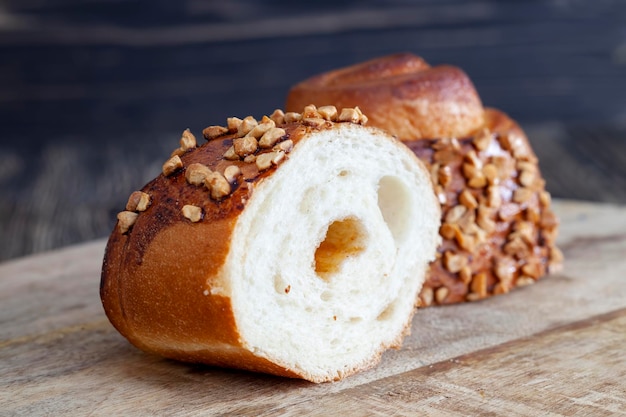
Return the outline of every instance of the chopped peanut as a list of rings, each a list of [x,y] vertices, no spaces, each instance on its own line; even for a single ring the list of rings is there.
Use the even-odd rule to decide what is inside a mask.
[[[184,205],[181,210],[184,217],[188,219],[192,222],[197,222],[201,220],[202,218],[202,210],[200,207],[193,205]]]
[[[165,176],[168,176],[175,172],[183,167],[183,165],[182,161],[178,155],[174,155],[174,156],[167,160],[164,164],[162,168],[162,171]]]
[[[228,134],[229,129],[223,126],[209,126],[203,130],[203,135],[206,140],[211,140],[226,134],[227,132]]]
[[[204,184],[204,182],[212,172],[208,166],[198,163],[194,163],[189,165],[186,169],[185,173],[185,177],[188,183],[198,186]]]
[[[119,231],[123,234],[129,231],[129,229],[133,226],[136,221],[138,217],[137,213],[129,211],[123,211],[118,213],[117,217],[118,221],[118,227]]]
[[[185,151],[194,148],[197,146],[197,142],[195,136],[191,133],[190,129],[185,129],[187,130],[184,130],[180,139],[181,150]]]

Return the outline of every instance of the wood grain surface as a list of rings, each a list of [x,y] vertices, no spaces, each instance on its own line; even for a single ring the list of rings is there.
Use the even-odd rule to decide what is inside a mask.
[[[298,380],[179,363],[139,352],[118,334],[106,320],[98,296],[99,275],[104,246],[101,240],[0,264],[0,404],[0,415],[149,415],[162,416],[217,415],[269,416],[286,415],[497,415],[520,416],[626,415],[626,284],[626,207],[556,200],[555,209],[563,222],[559,242],[566,256],[565,271],[508,294],[468,304],[418,310],[402,349],[388,351],[378,367],[338,382],[317,385]]]
[[[6,0],[0,4],[0,254],[0,261],[107,236],[128,194],[155,176],[184,128],[199,132],[209,124],[222,124],[227,116],[262,115],[282,106],[287,90],[293,84],[318,72],[402,50],[420,54],[432,63],[458,65],[471,76],[485,104],[505,110],[526,129],[539,156],[548,187],[556,197],[626,204],[626,2],[615,0],[539,0],[516,2],[443,0],[334,2],[329,0],[294,4],[285,0],[180,1],[114,0]]]

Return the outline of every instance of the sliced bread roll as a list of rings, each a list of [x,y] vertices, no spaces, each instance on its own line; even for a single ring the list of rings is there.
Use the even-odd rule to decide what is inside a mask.
[[[101,296],[108,319],[130,342],[143,350],[179,360],[265,372],[319,382],[335,380],[375,365],[386,348],[399,346],[409,326],[429,262],[435,258],[441,211],[427,170],[409,149],[383,131],[361,125],[367,119],[356,109],[316,108],[310,105],[301,113],[276,113],[261,120],[230,118],[227,126],[212,126],[203,131],[208,142],[198,147],[191,132],[184,131],[180,147],[164,165],[163,174],[132,195],[108,242],[102,271]]]

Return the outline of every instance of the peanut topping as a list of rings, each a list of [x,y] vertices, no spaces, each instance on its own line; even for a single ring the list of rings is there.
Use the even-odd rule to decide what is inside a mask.
[[[516,168],[520,171],[529,171],[533,172],[533,173],[537,171],[537,167],[534,163],[527,161],[521,160],[516,162]]]
[[[538,209],[534,208],[533,206],[529,206],[525,211],[525,219],[530,222],[535,223],[535,224],[539,222],[541,217],[539,212]]]
[[[266,132],[275,127],[275,122],[271,119],[266,116],[264,116],[261,123],[252,129],[247,135],[254,137],[257,139],[261,138]]]
[[[447,196],[444,190],[440,185],[436,185],[435,188],[435,193],[437,198],[441,205],[443,205],[447,203]]]
[[[271,151],[273,152],[263,153],[258,155],[256,159],[256,165],[260,171],[270,168],[272,165],[276,165],[281,162],[284,158],[285,154],[281,151]]]
[[[168,176],[175,172],[183,167],[183,165],[182,161],[178,155],[174,155],[174,156],[167,160],[164,164],[162,168],[162,171],[165,176]]]
[[[206,179],[204,183],[206,187],[210,190],[210,195],[212,199],[218,200],[230,194],[231,190],[231,186],[224,176],[218,172],[212,172]]]
[[[424,287],[421,292],[420,296],[421,302],[422,300],[421,305],[423,307],[431,306],[434,298],[434,292],[432,288],[430,287]]]
[[[482,162],[478,157],[475,151],[473,150],[472,150],[467,153],[465,157],[471,165],[477,168],[478,169],[482,169]]]
[[[244,136],[251,132],[253,128],[257,126],[258,124],[257,120],[253,117],[252,116],[248,116],[243,119],[241,123],[238,127],[237,132],[238,136]]]
[[[228,128],[221,126],[209,126],[203,130],[203,135],[206,140],[211,140],[226,134],[229,130]]]
[[[457,273],[464,267],[468,264],[468,259],[464,256],[459,254],[455,254],[449,251],[446,251],[443,256],[443,266],[449,271],[453,273]]]
[[[501,145],[505,150],[509,150],[516,158],[520,158],[524,157],[529,156],[529,150],[525,143],[524,139],[520,135],[515,132],[509,132],[500,136],[499,139]]]
[[[497,260],[494,268],[494,272],[497,278],[501,281],[507,283],[511,283],[513,279],[514,275],[516,271],[516,262],[512,258],[508,257],[502,257]]]
[[[514,191],[513,197],[513,201],[514,201],[521,204],[527,202],[532,198],[533,194],[533,193],[530,189],[526,188],[519,188]]]
[[[490,233],[496,230],[496,223],[491,217],[493,214],[490,209],[481,205],[478,209],[478,214],[476,217],[476,224],[487,233]]]
[[[457,233],[456,238],[456,240],[460,247],[470,252],[474,251],[476,247],[476,238],[473,236],[463,233]]]
[[[301,115],[302,115],[302,119],[313,118],[322,118],[321,114],[317,111],[317,107],[316,106],[311,104],[304,107],[304,109]]]
[[[469,284],[472,278],[471,268],[467,265],[463,267],[462,267],[459,272],[459,277],[464,284]]]
[[[522,266],[521,271],[523,275],[529,276],[536,279],[540,277],[543,271],[542,270],[541,264],[537,262],[530,262]]]
[[[469,190],[465,189],[466,190],[463,190],[459,196],[459,202],[463,205],[469,209],[473,209],[477,207],[478,203],[476,199],[473,195]]]
[[[472,292],[478,294],[479,297],[483,298],[487,296],[487,277],[485,273],[482,272],[475,275],[472,280],[470,287]]]
[[[197,222],[201,220],[202,218],[202,210],[200,207],[193,205],[184,205],[181,211],[184,217],[185,217],[192,222]]]
[[[499,183],[500,179],[498,175],[498,171],[497,167],[493,164],[486,164],[483,168],[482,172],[485,177],[486,178],[489,185],[494,185]]]
[[[517,204],[512,202],[509,202],[501,205],[498,211],[498,217],[502,220],[507,222],[514,218],[521,211],[521,207]]]
[[[444,302],[449,293],[449,289],[445,287],[441,287],[436,290],[435,295],[436,302],[440,304]]]
[[[509,255],[513,256],[518,259],[523,259],[529,255],[529,249],[526,243],[519,237],[515,237],[508,242],[504,246],[504,252]]]
[[[331,105],[332,106],[322,106],[317,109],[322,118],[329,121],[336,121],[338,116],[338,112],[336,107]]]
[[[316,118],[304,118],[303,116],[302,122],[306,125],[315,128],[320,128],[326,125],[328,122],[324,119],[320,117]]]
[[[284,123],[289,123],[298,122],[300,121],[302,117],[300,113],[292,112],[286,112],[284,116]]]
[[[224,159],[229,160],[240,160],[239,155],[236,154],[234,146],[229,147],[227,150],[224,154]]]
[[[198,186],[204,184],[204,182],[212,172],[208,166],[198,163],[194,163],[189,165],[186,169],[185,173],[185,177],[188,183]]]
[[[532,185],[534,181],[536,176],[535,172],[527,170],[525,170],[520,173],[519,177],[519,181],[522,186],[527,187],[531,186]]]
[[[242,160],[246,163],[254,163],[256,161],[257,157],[255,154],[252,154],[247,156]]]
[[[258,148],[258,143],[255,137],[249,136],[243,136],[245,137],[235,139],[233,140],[234,152],[240,157],[244,157],[254,153]]]
[[[468,182],[468,185],[473,188],[483,188],[487,185],[487,181],[486,177],[481,173],[483,172],[479,172],[476,176],[472,177]]]
[[[465,213],[467,210],[466,206],[461,205],[457,205],[449,210],[446,214],[445,217],[445,222],[448,223],[457,223]]]
[[[443,223],[440,228],[440,235],[446,239],[450,240],[454,239],[458,232],[460,234],[460,230],[457,224]]]
[[[449,185],[452,179],[452,175],[451,168],[447,165],[445,165],[440,167],[437,171],[438,181],[441,186],[446,187]]]
[[[546,207],[550,206],[551,202],[551,196],[549,192],[544,190],[542,190],[539,194],[539,201],[542,206],[542,207]]]
[[[272,164],[271,160],[275,157],[270,153],[262,153],[264,154],[259,154],[256,159],[256,163],[257,167],[260,171],[270,168]]]
[[[358,106],[352,108],[343,108],[337,120],[340,122],[350,122],[355,123],[366,124],[368,119],[362,112]]]
[[[150,204],[150,196],[146,193],[139,191],[134,191],[130,196],[126,205],[126,210],[134,212],[135,211],[145,211]]]
[[[134,212],[128,211],[123,211],[117,214],[118,223],[118,227],[119,231],[123,234],[129,231],[129,230],[134,224],[138,218],[138,214]]]
[[[276,109],[270,116],[270,118],[274,121],[276,125],[281,125],[285,123],[285,113],[280,109]]]
[[[368,120],[368,117],[364,114],[362,112],[358,106],[355,106],[354,110],[355,109],[359,115],[359,118],[358,123],[362,125],[363,125],[367,124]]]
[[[512,160],[504,156],[494,156],[491,160],[493,165],[497,168],[499,180],[504,180],[510,177],[513,171],[514,167]]]
[[[511,236],[520,237],[523,241],[529,245],[533,246],[535,242],[534,231],[534,227],[532,223],[525,221],[519,221],[514,224],[514,228],[515,232],[510,235]]]
[[[241,174],[241,170],[238,166],[234,165],[229,165],[224,171],[224,176],[229,183],[234,183],[239,175]]]
[[[287,153],[290,152],[293,147],[293,141],[291,140],[287,140],[280,142],[277,144],[272,148],[274,151],[279,151],[277,150],[283,151]]]
[[[236,117],[229,117],[231,118],[227,118],[227,125],[228,129],[231,133],[238,132],[239,128],[243,121],[240,119]]]
[[[559,263],[563,262],[564,258],[564,256],[562,252],[559,248],[553,246],[550,250],[550,261],[553,263]]]
[[[484,150],[488,148],[493,138],[493,136],[487,128],[483,128],[473,139],[473,144],[476,148],[476,149],[480,151]]]
[[[498,187],[494,185],[487,187],[487,205],[490,207],[495,208],[500,206],[501,204],[501,198],[500,191]]]
[[[182,134],[180,140],[181,149],[184,151],[194,148],[197,146],[197,142],[195,136],[191,133],[190,129],[185,129]]]
[[[258,143],[259,147],[264,148],[269,148],[273,146],[278,142],[280,138],[286,135],[286,131],[282,128],[273,127],[263,134],[261,138]]]

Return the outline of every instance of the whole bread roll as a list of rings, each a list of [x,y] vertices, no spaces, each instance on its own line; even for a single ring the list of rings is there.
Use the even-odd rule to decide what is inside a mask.
[[[536,157],[522,129],[504,113],[495,109],[485,108],[468,76],[460,69],[449,66],[430,67],[423,59],[411,54],[396,54],[324,73],[298,83],[289,92],[286,105],[287,111],[311,103],[317,105],[358,106],[368,115],[370,125],[383,129],[400,139],[428,164],[442,210],[441,242],[437,258],[432,264],[421,295],[421,306],[479,300],[491,295],[505,293],[515,287],[531,284],[550,271],[559,269],[563,255],[555,245],[559,222],[551,209],[550,195],[546,190]]]
[[[101,297],[109,321],[133,344],[143,350],[179,360],[257,371],[320,382],[335,380],[375,365],[386,348],[399,346],[409,326],[429,262],[435,258],[441,212],[426,168],[411,151],[385,132],[361,125],[367,120],[359,110],[309,106],[299,113],[277,111],[259,121],[252,117],[228,119],[228,126],[210,126],[203,131],[207,142],[198,147],[194,136],[188,130],[183,133],[180,146],[164,164],[163,173],[131,196],[108,242],[102,270]]]

